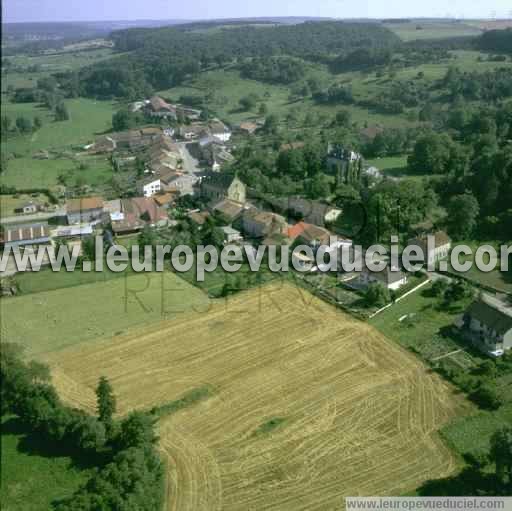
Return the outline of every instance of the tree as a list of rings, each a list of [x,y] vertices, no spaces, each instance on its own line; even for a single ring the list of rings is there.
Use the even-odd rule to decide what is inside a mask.
[[[27,118],[22,116],[18,116],[16,119],[16,126],[18,130],[22,133],[28,133],[32,132],[33,126],[32,122],[31,120]]]
[[[133,124],[130,114],[127,110],[121,110],[112,115],[112,124],[114,131],[122,131],[132,128]]]
[[[41,118],[38,116],[37,115],[34,119],[34,128],[37,130],[41,128],[43,124]]]
[[[449,287],[449,281],[443,278],[436,279],[432,286],[432,292],[436,297],[443,298],[446,292]]]
[[[391,297],[389,291],[383,284],[379,283],[371,283],[368,287],[365,293],[365,299],[366,303],[370,306],[383,307],[391,301]]]
[[[4,151],[2,152],[0,156],[0,174],[1,174],[7,171],[8,167],[8,158]]]
[[[408,159],[408,165],[411,171],[420,174],[425,172],[429,172],[433,174],[443,174],[447,172],[448,168],[448,163],[450,159],[450,149],[452,142],[449,136],[445,134],[440,135],[433,132],[420,137],[417,141],[414,147],[413,152]]]
[[[105,426],[107,433],[111,432],[113,421],[113,416],[116,410],[116,399],[113,393],[113,390],[111,385],[106,377],[102,376],[99,381],[96,391],[97,400],[98,416],[99,419]]]
[[[4,134],[10,131],[12,124],[12,120],[9,116],[5,115],[1,117],[1,129]]]
[[[274,114],[270,114],[272,115],[267,116],[264,123],[263,130],[268,134],[276,134],[278,129],[279,121],[278,117]]]
[[[335,120],[335,122],[337,126],[345,127],[349,127],[351,123],[352,115],[350,111],[346,110],[341,110],[336,113]]]
[[[134,411],[126,419],[122,421],[120,428],[119,441],[121,449],[126,449],[134,447],[142,447],[149,444],[154,444],[157,440],[154,429],[155,418],[148,414],[140,411]]]
[[[256,107],[257,101],[257,96],[253,94],[249,94],[249,95],[242,97],[239,101],[239,103],[241,107],[244,111],[248,111],[253,109]]]
[[[474,291],[472,286],[464,280],[458,279],[451,283],[445,291],[444,296],[445,303],[450,304],[459,302],[473,297]]]
[[[266,104],[267,103],[261,103],[258,111],[259,115],[264,116],[268,113],[268,108]]]
[[[505,427],[493,435],[491,439],[491,446],[490,457],[496,466],[496,474],[500,482],[504,484],[512,485],[512,427]]]
[[[55,110],[55,120],[58,121],[64,121],[69,120],[70,117],[69,112],[64,102],[61,102],[56,105]]]
[[[490,382],[481,384],[471,395],[471,397],[480,407],[491,410],[496,410],[502,405],[503,401],[502,397],[501,397],[495,384]]]
[[[466,191],[466,193],[454,196],[449,200],[447,209],[448,217],[448,229],[451,236],[457,239],[466,239],[470,237],[475,230],[480,209],[478,201],[472,193]]]

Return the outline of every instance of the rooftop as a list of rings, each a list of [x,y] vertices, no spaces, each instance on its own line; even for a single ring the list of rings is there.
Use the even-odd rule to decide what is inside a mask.
[[[103,209],[103,199],[100,197],[84,197],[86,198],[68,199],[66,206],[67,213],[78,213],[84,211],[92,210],[97,209]]]
[[[498,333],[503,334],[512,329],[512,307],[497,298],[490,296],[492,295],[482,294],[482,296],[470,306],[466,312],[471,317],[476,319]]]

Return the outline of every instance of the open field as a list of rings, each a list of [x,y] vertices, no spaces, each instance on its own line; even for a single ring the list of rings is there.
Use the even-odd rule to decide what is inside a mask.
[[[73,71],[85,66],[111,58],[115,55],[111,49],[107,48],[93,50],[66,52],[32,56],[26,55],[20,55],[9,57],[9,60],[16,66],[24,68],[32,67],[33,71],[16,72],[2,73],[2,91],[4,91],[10,86],[17,88],[23,88],[34,87],[39,79],[53,73]]]
[[[112,116],[115,110],[115,103],[108,101],[98,101],[90,99],[81,98],[65,100],[70,116],[70,120],[55,122],[49,109],[34,103],[25,103],[21,104],[2,102],[2,115],[6,115],[15,120],[18,115],[33,118],[38,115],[43,121],[43,127],[33,134],[10,137],[2,142],[2,150],[27,156],[41,149],[47,150],[68,148],[72,144],[83,144],[93,141],[96,135],[110,129]]]
[[[483,32],[478,26],[456,21],[445,20],[444,21],[413,20],[409,22],[395,23],[385,23],[384,25],[398,35],[402,40],[406,41],[430,39],[440,39],[465,36],[478,36]]]
[[[338,110],[347,110],[351,112],[353,122],[376,124],[387,126],[401,126],[408,124],[407,117],[398,115],[392,116],[370,112],[365,108],[353,105],[324,105],[316,104],[310,97],[291,102],[289,98],[292,86],[275,85],[247,79],[241,77],[238,71],[231,69],[203,72],[194,80],[179,87],[158,92],[162,96],[175,100],[184,95],[205,97],[208,93],[214,92],[213,100],[208,101],[208,107],[222,119],[229,123],[237,123],[243,120],[260,118],[257,107],[254,111],[242,111],[238,101],[249,94],[256,94],[259,99],[258,104],[266,103],[269,113],[277,114],[282,122],[289,113],[293,112],[301,122],[308,113],[319,116],[325,116],[331,121]],[[318,65],[314,75],[325,87],[334,82],[350,83],[357,98],[364,97],[368,94],[367,76],[360,73],[344,73],[337,75],[332,75],[325,66]]]
[[[44,440],[36,434],[27,435],[16,420],[6,418],[2,420],[1,443],[1,474],[0,497],[3,511],[47,511],[52,508],[52,502],[69,496],[89,479],[89,471],[81,470],[74,466],[71,458],[58,453],[55,446],[48,445]]]
[[[0,302],[1,324],[1,341],[15,342],[26,346],[31,355],[59,349],[65,346],[101,337],[123,334],[126,329],[147,324],[167,318],[178,317],[185,311],[195,307],[202,311],[207,305],[207,297],[203,292],[171,273],[131,275],[95,283],[15,297]],[[20,310],[24,311],[25,320],[20,321]]]
[[[93,389],[100,375],[108,376],[116,392],[119,413],[169,403],[199,388],[209,387],[208,397],[160,421],[161,451],[168,460],[168,510],[237,510],[244,509],[315,510],[341,509],[344,495],[399,494],[413,489],[426,480],[451,474],[457,467],[457,461],[440,440],[436,431],[465,409],[465,405],[440,378],[428,372],[418,360],[389,341],[375,329],[353,319],[290,284],[273,284],[214,303],[208,312],[187,312],[171,321],[133,330],[126,335],[71,347],[44,356],[52,367],[55,385],[65,401],[92,410],[94,403]]]

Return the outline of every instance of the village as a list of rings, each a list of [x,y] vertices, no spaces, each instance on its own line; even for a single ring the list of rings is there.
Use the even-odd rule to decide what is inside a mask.
[[[166,120],[181,121],[178,127],[144,127],[97,137],[95,142],[84,147],[89,154],[109,154],[114,167],[133,166],[137,171],[131,196],[108,200],[98,196],[67,197],[64,203],[44,209],[30,201],[16,209],[16,219],[3,220],[1,243],[3,250],[35,251],[38,246],[82,245],[82,240],[101,234],[109,244],[130,244],[136,242],[141,233],[148,230],[156,232],[189,229],[199,232],[203,229],[216,229],[222,245],[233,244],[252,246],[290,246],[305,245],[311,248],[314,255],[321,245],[332,251],[340,251],[343,246],[352,247],[354,257],[362,257],[352,246],[352,241],[337,228],[337,220],[344,214],[341,208],[323,201],[294,196],[284,198],[263,196],[244,184],[236,174],[222,171],[224,164],[232,161],[231,148],[232,131],[218,119],[201,122],[201,111],[170,104],[158,96],[132,105],[134,110],[145,109],[149,115]],[[345,273],[341,270],[334,278],[336,287],[341,286],[344,294],[365,298],[369,305],[370,317],[432,280],[450,278],[439,274],[410,274],[402,268],[388,268],[374,273],[364,266],[363,273]],[[491,357],[498,357],[512,347],[512,308],[496,297],[486,293],[480,293],[479,297],[458,320],[458,327],[466,340]],[[375,172],[364,167],[361,155],[330,144],[327,150],[327,164],[339,180],[349,172]],[[444,231],[422,233],[409,243],[422,247],[426,262],[436,263],[449,257],[452,241]],[[300,267],[308,267],[312,282],[317,282],[323,273],[310,256],[299,254],[294,262]],[[244,123],[236,129],[249,137],[258,127]],[[12,257],[3,276],[13,276],[16,271]],[[433,250],[427,246],[427,235],[434,235],[435,246]],[[341,305],[340,297],[323,294],[328,300]],[[16,293],[16,288],[3,286],[4,294]],[[293,150],[293,145],[281,147],[281,151]],[[329,246],[334,235],[337,241],[335,245]]]

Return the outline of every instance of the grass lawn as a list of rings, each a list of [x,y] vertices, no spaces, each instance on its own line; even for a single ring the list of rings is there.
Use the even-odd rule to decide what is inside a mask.
[[[390,307],[370,320],[369,322],[388,337],[394,340],[404,347],[415,351],[423,358],[427,360],[450,352],[461,348],[454,340],[439,335],[441,330],[452,325],[460,311],[449,312],[444,308],[436,308],[436,300],[428,295],[431,284],[423,288]]]
[[[178,274],[181,278],[204,291],[213,298],[220,297],[224,286],[228,282],[236,285],[241,290],[245,290],[270,281],[276,279],[280,278],[280,274],[271,272],[262,265],[258,273],[251,272],[249,265],[244,263],[239,271],[232,273],[227,272],[219,265],[215,271],[209,273],[205,273],[205,278],[203,282],[197,282],[196,276],[195,265],[187,272]]]
[[[404,156],[386,157],[371,159],[365,161],[369,166],[373,166],[379,169],[384,175],[392,177],[399,177],[407,175],[407,157],[405,154]]]
[[[20,189],[39,188],[52,188],[60,183],[60,176],[68,186],[85,185],[96,187],[107,186],[113,175],[112,167],[107,158],[99,156],[78,157],[74,160],[66,157],[54,158],[41,160],[28,157],[9,159],[8,170],[0,178],[2,184]],[[85,168],[79,169],[79,163],[85,163]]]
[[[174,88],[158,92],[163,96],[176,101],[183,95],[187,95],[203,97],[207,94],[213,92],[213,100],[207,103],[209,108],[225,121],[232,124],[249,119],[257,119],[261,117],[258,113],[259,104],[266,103],[269,113],[277,114],[282,122],[291,111],[302,120],[308,113],[327,117],[330,121],[339,110],[347,110],[351,113],[353,122],[363,123],[367,121],[371,124],[376,123],[387,126],[401,126],[409,124],[405,116],[392,116],[373,113],[364,108],[352,105],[318,105],[311,99],[303,99],[296,101],[289,100],[291,86],[274,85],[240,77],[240,73],[232,69],[206,71],[184,86]],[[353,87],[355,95],[363,97],[368,93],[365,81],[368,77],[360,73],[346,73],[338,75],[332,75],[325,66],[318,65],[314,75],[326,87],[333,82],[347,82]],[[239,99],[249,94],[256,94],[259,99],[256,109],[252,111],[240,111]]]
[[[161,320],[175,318],[181,313],[192,308],[205,308],[208,303],[207,295],[171,272],[155,274],[124,274],[122,278],[115,278],[104,281],[19,296],[0,301],[0,311],[2,315],[1,334],[2,340],[26,345],[31,355],[57,350],[65,346],[92,339],[117,335],[130,328]],[[20,310],[23,310],[26,320],[19,322]],[[38,281],[41,287],[48,286],[48,282]]]
[[[490,245],[494,247],[498,255],[500,254],[500,243],[496,241],[474,242],[476,241],[465,241],[463,242],[457,243],[467,245],[473,250],[473,255],[467,257],[462,255],[460,258],[460,262],[473,261],[472,268],[467,272],[459,273],[463,276],[479,284],[490,286],[501,291],[512,293],[512,268],[507,272],[503,272],[498,268],[490,272],[484,272],[478,269],[474,263],[474,254],[479,246]],[[450,261],[448,259],[448,265],[451,269]]]
[[[14,419],[4,419],[2,423],[1,446],[1,475],[0,498],[3,511],[47,511],[52,508],[52,502],[68,497],[89,479],[90,474],[88,470],[82,470],[73,465],[71,458],[57,454],[53,448],[33,434],[26,436]]]
[[[0,195],[0,217],[10,216],[15,214],[15,209],[16,209],[29,202],[32,202],[37,205],[43,205],[49,203],[48,196],[40,194],[35,194],[35,196],[24,194],[20,194],[18,195]]]
[[[112,116],[116,109],[115,103],[110,101],[100,101],[82,98],[65,100],[70,114],[70,120],[55,122],[52,113],[46,108],[34,103],[19,104],[7,102],[2,102],[1,113],[10,117],[14,120],[20,115],[31,118],[38,116],[42,119],[43,125],[41,129],[30,135],[12,136],[2,142],[2,150],[11,153],[27,156],[41,149],[69,149],[69,145],[82,144],[93,141],[96,135],[110,129]]]

